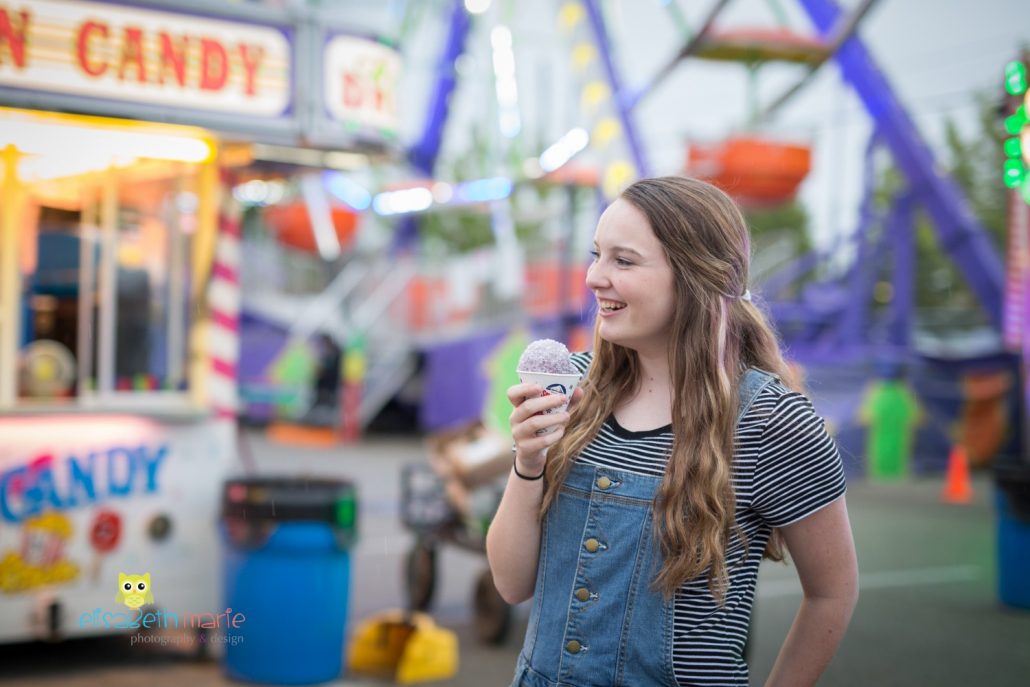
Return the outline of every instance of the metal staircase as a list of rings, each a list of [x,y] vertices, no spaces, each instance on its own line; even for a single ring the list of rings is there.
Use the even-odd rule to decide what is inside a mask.
[[[359,413],[362,426],[367,425],[409,379],[416,369],[417,357],[414,344],[406,325],[407,313],[402,300],[417,270],[413,260],[396,260],[383,255],[364,255],[352,253],[329,284],[316,293],[290,293],[280,288],[275,279],[245,285],[245,309],[265,320],[279,325],[285,330],[289,341],[305,341],[318,334],[329,335],[343,350],[359,336],[364,340],[366,355],[366,376]],[[281,249],[275,244],[248,246],[249,257],[264,264],[281,263]],[[274,268],[264,274],[275,273]]]

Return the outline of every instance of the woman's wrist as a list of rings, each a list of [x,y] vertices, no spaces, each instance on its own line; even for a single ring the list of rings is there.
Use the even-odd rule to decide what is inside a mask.
[[[544,475],[544,464],[535,469],[527,468],[524,463],[520,464],[519,455],[514,444],[512,448],[513,458],[513,469],[516,476],[525,481],[535,481],[541,479]]]

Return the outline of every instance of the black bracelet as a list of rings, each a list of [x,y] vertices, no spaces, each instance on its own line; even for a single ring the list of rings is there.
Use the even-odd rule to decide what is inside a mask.
[[[535,481],[540,479],[544,477],[546,470],[541,471],[539,475],[531,477],[523,475],[518,471],[517,466],[517,457],[513,457],[513,469],[517,477],[527,481]]]

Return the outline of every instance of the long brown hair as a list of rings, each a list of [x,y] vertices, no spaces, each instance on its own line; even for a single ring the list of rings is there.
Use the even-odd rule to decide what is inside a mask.
[[[784,361],[776,337],[762,312],[743,296],[748,286],[750,243],[746,222],[734,202],[717,188],[698,180],[673,176],[639,180],[620,195],[645,215],[674,273],[675,307],[670,333],[669,366],[673,382],[672,421],[674,443],[655,503],[655,525],[664,560],[654,586],[670,597],[681,584],[707,573],[711,592],[721,602],[728,582],[725,554],[732,533],[736,528],[732,470],[739,378],[746,368],[755,367],[775,373],[790,385],[791,373]],[[542,514],[551,506],[578,453],[591,441],[620,399],[631,398],[641,380],[636,351],[600,339],[595,321],[594,361],[582,385],[585,394],[572,412],[566,435],[549,450]],[[782,560],[782,548],[775,532],[765,555]]]

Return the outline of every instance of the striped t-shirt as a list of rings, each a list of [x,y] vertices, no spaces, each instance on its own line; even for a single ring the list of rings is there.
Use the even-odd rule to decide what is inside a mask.
[[[748,685],[748,670],[743,658],[760,562],[772,528],[795,523],[837,499],[845,492],[845,480],[838,450],[810,402],[803,395],[790,391],[777,380],[763,387],[737,426],[733,470],[733,484],[736,500],[736,523],[745,535],[747,550],[739,536],[733,535],[727,553],[728,586],[724,605],[719,606],[709,592],[706,578],[683,584],[675,595],[673,655],[675,676],[680,685]],[[613,415],[603,424],[597,435],[576,459],[582,463],[651,476],[662,476],[675,439],[670,425],[644,431],[629,431],[620,426]],[[589,353],[576,353],[571,359],[581,373],[586,373],[593,356]]]

